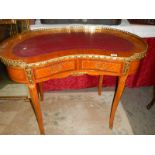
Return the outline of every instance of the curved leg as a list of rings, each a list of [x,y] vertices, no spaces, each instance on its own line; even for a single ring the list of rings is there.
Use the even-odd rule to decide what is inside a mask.
[[[127,75],[122,75],[124,76],[120,76],[119,78],[117,90],[116,90],[112,105],[111,110],[109,122],[109,128],[113,128],[113,123],[115,115],[116,110],[119,103],[119,101],[122,95],[125,85],[126,79],[127,79]]]
[[[38,124],[40,131],[41,134],[45,134],[43,122],[42,114],[38,98],[37,87],[36,89],[36,84],[28,84],[28,86],[31,98],[33,108],[34,108],[35,113],[38,123]]]
[[[43,84],[44,83],[38,83],[37,86],[40,97],[40,100],[43,101],[44,99]]]
[[[103,75],[99,75],[99,79],[98,88],[98,95],[100,96],[102,93],[102,89],[103,79]]]

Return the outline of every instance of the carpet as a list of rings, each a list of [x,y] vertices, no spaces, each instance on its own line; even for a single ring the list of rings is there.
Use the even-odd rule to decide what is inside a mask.
[[[75,91],[51,92],[45,93],[45,98],[43,102],[41,102],[41,106],[43,114],[46,135],[112,135],[133,134],[133,132],[128,119],[124,110],[121,104],[119,104],[114,123],[113,130],[109,129],[108,124],[111,105],[114,93],[113,91],[108,91],[104,92],[102,96],[98,96],[96,91],[86,91],[80,92],[82,91]],[[0,100],[0,134],[7,135],[15,135],[13,134],[22,135],[34,135],[39,134],[39,131],[35,116],[30,103],[23,100],[19,100],[15,101],[11,100]]]

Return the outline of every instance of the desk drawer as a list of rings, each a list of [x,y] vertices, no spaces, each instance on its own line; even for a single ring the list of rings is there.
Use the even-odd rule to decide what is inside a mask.
[[[122,66],[121,63],[116,63],[105,61],[101,61],[89,60],[86,60],[82,61],[82,69],[86,69],[87,71],[87,69],[92,70],[98,70],[110,72],[116,73],[120,73],[121,71]]]
[[[34,74],[35,72],[35,78],[37,79],[47,77],[52,75],[55,74],[62,72],[73,70],[75,69],[75,64],[74,60],[70,61],[66,61],[52,64],[49,66],[44,67],[35,69]]]

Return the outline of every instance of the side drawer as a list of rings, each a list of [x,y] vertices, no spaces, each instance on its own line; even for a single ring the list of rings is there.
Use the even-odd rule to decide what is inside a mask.
[[[117,63],[105,61],[89,60],[83,60],[82,63],[82,69],[95,70],[99,70],[109,72],[117,73],[121,73],[122,68],[122,64],[118,62],[119,63],[115,62]]]
[[[12,79],[14,81],[21,83],[27,83],[27,79],[25,74],[25,70],[23,69],[11,67],[7,67],[7,69],[10,79]]]
[[[34,75],[36,79],[38,79],[50,76],[54,74],[56,74],[62,72],[73,70],[75,69],[75,64],[74,60],[70,60],[72,61],[66,61],[62,62],[54,63],[48,66],[35,69],[34,71]]]

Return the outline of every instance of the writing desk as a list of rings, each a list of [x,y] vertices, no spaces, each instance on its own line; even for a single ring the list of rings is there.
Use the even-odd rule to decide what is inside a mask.
[[[10,77],[13,80],[20,83],[24,83],[28,86],[32,102],[35,112],[41,134],[45,134],[42,115],[38,97],[43,98],[43,93],[41,83],[50,79],[63,78],[71,75],[76,76],[83,74],[98,75],[99,77],[98,94],[101,95],[102,87],[103,76],[106,75],[117,76],[119,77],[117,89],[115,93],[114,99],[112,104],[109,122],[109,127],[112,128],[115,114],[119,101],[125,86],[125,82],[128,75],[135,73],[139,65],[140,61],[145,55],[147,48],[147,44],[139,37],[133,34],[115,29],[104,28],[86,29],[82,26],[78,27],[60,28],[56,28],[45,30],[41,30],[26,32],[18,35],[3,42],[0,47],[0,57],[2,62],[7,66],[7,70]]]

